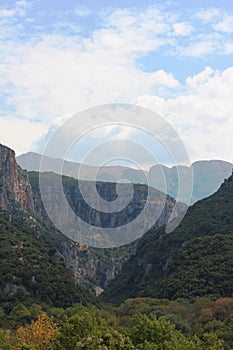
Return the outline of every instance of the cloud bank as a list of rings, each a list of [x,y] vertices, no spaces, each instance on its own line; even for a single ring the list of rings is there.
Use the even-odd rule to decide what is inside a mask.
[[[148,5],[143,7],[106,9],[94,14],[92,10],[82,6],[73,10],[68,8],[63,14],[55,10],[52,16],[44,10],[38,11],[33,10],[34,4],[23,0],[15,2],[14,6],[0,8],[0,30],[5,35],[0,35],[0,82],[1,86],[0,129],[0,140],[21,153],[32,149],[37,150],[41,140],[45,140],[58,120],[87,108],[106,103],[123,102],[139,104],[160,113],[177,129],[189,152],[192,160],[218,158],[233,161],[232,151],[233,109],[232,99],[233,93],[233,68],[230,64],[225,66],[221,63],[231,59],[233,51],[233,27],[232,14],[222,9],[199,9],[191,11],[187,14],[185,11]]]

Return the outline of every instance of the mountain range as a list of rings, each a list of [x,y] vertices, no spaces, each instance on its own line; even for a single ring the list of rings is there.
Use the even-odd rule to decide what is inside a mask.
[[[42,202],[39,187],[39,172],[24,170],[17,164],[14,151],[0,144],[0,237],[1,241],[0,254],[2,263],[0,271],[0,304],[10,310],[17,301],[25,300],[29,304],[36,301],[56,306],[69,306],[78,302],[85,304],[96,301],[93,295],[101,295],[98,300],[117,304],[129,297],[184,298],[190,298],[200,296],[209,296],[214,298],[222,296],[233,296],[232,254],[233,242],[233,184],[232,175],[227,179],[222,178],[222,184],[216,192],[207,198],[200,200],[190,207],[181,224],[172,232],[166,232],[165,227],[172,214],[175,221],[180,214],[179,210],[173,214],[176,202],[173,198],[154,189],[154,204],[159,207],[165,197],[165,206],[157,223],[141,238],[129,244],[119,247],[106,249],[89,247],[60,232],[49,219]],[[101,227],[114,227],[119,224],[123,224],[141,213],[148,191],[148,186],[141,184],[134,184],[134,195],[131,201],[129,211],[117,213],[114,217],[104,215],[85,206],[79,191],[80,180],[65,176],[61,176],[65,195],[73,210],[93,226],[97,224]],[[45,179],[46,193],[53,211],[63,222],[70,221],[59,199],[55,200],[53,184],[60,175],[50,172],[44,172],[41,176]],[[225,170],[225,163],[218,161],[194,163],[200,167],[200,177],[207,179],[210,169],[215,168],[219,178]],[[101,196],[111,203],[116,197],[116,183],[98,181],[96,185]],[[126,197],[128,196],[127,184],[120,184]],[[91,181],[81,180],[87,188],[91,185]],[[209,166],[203,168],[204,164]]]
[[[176,199],[179,188],[179,172],[182,172],[183,176],[190,177],[190,169],[185,166],[174,166],[170,168],[164,165],[158,164],[151,167],[149,171],[145,171],[119,166],[104,166],[99,169],[98,167],[68,161],[64,161],[60,159],[43,156],[45,166],[43,170],[55,172],[62,168],[63,174],[67,176],[77,178],[81,180],[95,181],[97,176],[97,181],[117,182],[121,180],[127,180],[133,183],[146,184],[164,192],[166,188],[166,194]],[[195,202],[212,194],[217,190],[225,178],[228,178],[231,174],[233,164],[222,160],[204,160],[195,162],[191,166],[193,173],[193,191],[190,203],[187,202],[187,198],[181,198],[180,200],[189,204],[194,204]],[[28,152],[17,157],[18,164],[24,169],[31,171],[40,171],[41,155],[33,152]],[[164,177],[165,179],[166,187],[164,185]]]
[[[20,168],[16,161],[14,151],[0,144],[0,216],[2,220],[2,234],[4,242],[3,257],[5,263],[3,272],[1,289],[6,295],[11,289],[12,302],[17,299],[17,291],[20,290],[22,299],[28,294],[28,300],[38,297],[40,301],[49,302],[56,305],[67,305],[67,300],[55,293],[54,299],[49,299],[47,291],[44,297],[36,292],[37,284],[45,285],[50,289],[61,277],[65,281],[68,277],[70,282],[60,286],[59,290],[64,289],[64,294],[69,295],[70,291],[76,290],[76,286],[82,285],[98,295],[119,272],[123,264],[135,250],[137,242],[117,248],[107,249],[100,249],[91,248],[79,242],[72,240],[55,228],[47,215],[41,199],[39,187],[39,172],[28,172]],[[113,217],[105,215],[85,206],[78,188],[79,184],[76,179],[63,176],[63,184],[67,198],[75,211],[85,220],[93,224],[97,222],[103,227],[116,225],[118,221],[122,224],[142,211],[148,190],[146,185],[135,185],[132,201],[126,212],[117,214]],[[50,172],[42,174],[45,180],[47,196],[52,210],[62,222],[70,222],[59,198],[54,199],[54,181],[59,175]],[[157,227],[166,223],[176,203],[171,197],[162,195],[159,191],[153,189],[154,199],[153,209],[160,211],[165,199],[165,207],[157,223]],[[58,259],[59,268],[54,269],[52,281],[44,275],[45,279],[41,281],[35,274],[35,266],[38,271],[44,270],[46,264],[41,265],[39,261],[53,260],[54,265]],[[116,195],[114,183],[103,183],[99,182],[99,191],[106,200],[111,201]],[[31,283],[25,284],[26,279],[22,277],[18,279],[13,271],[18,269],[18,258],[25,262],[23,275],[27,275]],[[78,298],[70,298],[71,304],[78,300],[86,300],[89,292],[83,294],[77,289]],[[30,259],[33,244],[40,249],[37,254],[40,259],[36,259],[36,247],[32,259]],[[9,231],[14,231],[15,240],[8,239]],[[126,198],[128,191],[128,184],[122,184]],[[27,241],[26,236],[31,237],[31,246],[21,242]],[[53,251],[53,255],[48,254],[47,239],[50,245],[49,252]],[[90,186],[90,182],[84,181],[85,186]],[[38,244],[38,234],[41,240]],[[20,257],[18,251],[22,252]],[[9,268],[11,272],[7,275]]]

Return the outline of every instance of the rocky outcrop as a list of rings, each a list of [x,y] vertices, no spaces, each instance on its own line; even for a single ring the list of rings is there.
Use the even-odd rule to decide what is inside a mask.
[[[128,244],[121,247],[104,249],[98,248],[91,248],[84,244],[77,243],[67,238],[62,241],[58,241],[59,236],[55,235],[53,239],[60,252],[64,258],[68,269],[77,283],[80,283],[91,288],[93,292],[99,294],[102,289],[106,288],[109,282],[114,279],[121,270],[123,265],[136,251],[137,241]],[[81,217],[84,221],[88,222],[92,225],[98,224],[99,227],[120,227],[138,216],[143,211],[147,195],[147,186],[143,185],[135,185],[134,192],[130,205],[120,212],[109,214],[97,211],[87,205],[82,197],[79,187],[79,183],[76,179],[68,178],[64,178],[63,187],[67,200],[75,213]],[[68,231],[70,218],[61,200],[59,200],[58,192],[54,190],[55,177],[60,176],[52,173],[45,173],[41,175],[44,177],[45,190],[47,203],[49,203],[49,210],[59,223],[59,219],[64,225],[65,223]],[[171,214],[175,217],[180,213],[174,212],[175,201],[171,197],[163,195],[160,191],[153,189],[150,201],[151,205],[150,209],[153,214],[159,217],[154,227],[159,227],[166,224]],[[36,172],[30,172],[29,178],[32,185],[35,210],[37,214],[47,220],[49,219],[45,210],[40,196],[39,179],[39,174]],[[116,195],[115,186],[113,183],[97,183],[98,191],[104,199],[110,202],[115,199]],[[122,184],[124,190],[122,192],[122,202],[129,196],[129,185]],[[147,214],[141,216],[140,224],[147,225]],[[85,182],[84,184],[88,190],[89,183]],[[91,200],[92,193],[90,190],[89,195]]]
[[[121,270],[124,263],[135,253],[137,241],[118,248],[105,249],[91,248],[84,244],[72,240],[60,233],[51,223],[44,208],[40,195],[39,180],[39,174],[35,172],[28,173],[20,168],[16,161],[14,151],[4,146],[0,145],[0,209],[10,214],[16,215],[24,225],[28,226],[34,230],[36,234],[41,232],[40,224],[47,235],[54,243],[57,249],[58,257],[63,257],[68,271],[77,284],[85,285],[95,293],[98,294],[107,286],[109,282],[115,278]],[[135,185],[133,197],[130,203],[125,210],[109,215],[96,211],[86,205],[82,197],[76,180],[71,178],[65,177],[63,183],[67,199],[74,212],[87,222],[98,227],[120,227],[126,224],[135,218],[143,211],[147,195],[147,186],[143,185]],[[156,224],[157,227],[166,223],[175,205],[175,201],[170,196],[165,196],[159,191],[153,190],[153,195],[151,199],[151,209],[155,215],[165,206]],[[56,193],[53,186],[55,174],[47,174],[46,191],[47,199],[51,206],[50,210],[64,223],[69,223],[69,218],[59,199],[59,193]],[[115,185],[114,183],[99,183],[97,187],[101,197],[110,202],[114,200],[117,196]],[[123,184],[122,199],[123,203],[129,196],[130,192],[130,188],[127,184]],[[147,215],[142,216],[142,225],[147,225]],[[90,185],[88,182],[84,182],[87,192]],[[93,193],[90,190],[90,200]],[[33,217],[36,213],[36,219]]]
[[[11,212],[18,208],[32,212],[34,211],[34,206],[31,187],[30,183],[28,179],[27,172],[21,169],[17,163],[15,157],[15,152],[9,148],[0,144],[0,209],[5,210]]]
[[[122,269],[123,264],[136,252],[137,241],[134,242],[126,246],[109,249],[97,249],[88,247],[80,243],[71,242],[61,242],[60,251],[65,260],[67,268],[77,284],[80,284],[92,291],[93,294],[98,295],[105,289],[109,282],[116,278],[118,274]]]
[[[33,171],[29,176],[32,186],[36,213],[46,219],[48,219],[48,215],[59,230],[74,241],[93,247],[103,248],[120,246],[125,245],[139,238],[152,227],[159,227],[167,223],[170,216],[177,217],[177,205],[175,208],[175,200],[159,191],[144,185],[137,184],[132,187],[128,184],[120,184],[116,189],[116,184],[99,182],[95,184],[88,182],[65,177],[61,179],[61,176],[53,173],[41,173],[39,187],[39,174]],[[95,207],[102,198],[104,203],[103,210]],[[98,195],[95,194],[94,187],[97,189]],[[59,187],[59,181],[63,184]],[[114,208],[115,201],[118,203]],[[85,192],[85,198],[82,196]],[[43,209],[45,204],[46,210]]]

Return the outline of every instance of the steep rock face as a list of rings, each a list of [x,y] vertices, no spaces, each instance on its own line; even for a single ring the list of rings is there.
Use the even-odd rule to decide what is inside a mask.
[[[28,179],[27,172],[22,170],[16,162],[15,156],[15,152],[9,148],[0,144],[0,209],[3,210],[12,211],[15,207],[20,207],[24,210],[32,212],[34,211],[34,206],[31,187],[30,183]]]
[[[99,294],[109,281],[116,277],[123,264],[135,250],[134,245],[119,250],[115,249],[107,251],[90,248],[80,243],[76,243],[63,235],[50,224],[45,210],[41,201],[39,188],[37,187],[38,191],[33,191],[29,180],[27,171],[22,170],[15,160],[15,152],[6,146],[0,145],[0,212],[6,219],[10,221],[17,217],[20,221],[20,225],[30,228],[34,231],[35,237],[43,231],[54,243],[58,252],[58,257],[63,257],[67,270],[74,280],[77,285],[85,285],[95,293]],[[53,204],[58,206],[59,202]],[[38,215],[34,218],[34,214]]]
[[[61,176],[53,173],[44,173],[41,175],[43,186],[43,203],[41,198],[41,190],[39,186],[39,173],[35,172],[30,172],[29,177],[32,187],[36,213],[45,219],[49,219],[47,213],[48,211],[58,227],[63,226],[66,230],[66,235],[70,237],[73,229],[77,229],[77,235],[79,229],[75,220],[75,216],[79,217],[82,221],[88,223],[90,229],[93,229],[95,234],[95,227],[102,228],[116,228],[116,231],[123,226],[126,234],[131,234],[128,230],[128,224],[136,219],[140,214],[140,227],[134,227],[134,229],[140,231],[143,227],[145,233],[150,227],[151,222],[156,227],[166,224],[171,214],[177,217],[177,207],[174,213],[175,200],[155,189],[150,189],[150,194],[147,186],[138,184],[133,186],[133,195],[131,186],[127,184],[121,184],[121,193],[120,198],[117,197],[116,186],[114,183],[105,183],[101,182],[95,184],[100,197],[110,204],[108,208],[112,209],[111,205],[116,198],[119,199],[118,205],[121,210],[103,211],[94,208],[87,203],[94,202],[96,205],[97,198],[93,197],[91,183],[84,181],[79,181],[73,178],[62,177],[63,188],[57,187],[57,180]],[[132,233],[132,238],[131,242],[140,236]],[[86,196],[85,200],[83,197],[83,189]],[[46,211],[43,204],[46,200]],[[101,246],[93,244],[91,246]],[[64,202],[64,194],[66,198]]]
[[[122,265],[136,252],[137,241],[126,246],[109,249],[101,249],[91,248],[79,243],[72,242],[72,245],[68,242],[63,242],[60,248],[60,251],[65,259],[66,265],[68,270],[73,277],[75,282],[86,287],[96,295],[99,295],[114,278],[118,275],[122,268]]]
[[[54,236],[53,240],[66,261],[66,265],[76,282],[89,287],[98,294],[103,289],[107,286],[109,282],[115,278],[121,270],[123,265],[135,252],[138,241],[116,248],[103,249],[99,248],[91,248],[84,244],[74,242],[66,238],[62,241],[58,241],[58,236]],[[64,190],[68,201],[75,212],[84,220],[92,224],[97,224],[101,227],[114,227],[126,223],[140,214],[143,209],[147,193],[147,186],[141,185],[136,185],[131,204],[126,211],[109,215],[96,211],[85,205],[78,187],[78,181],[74,179],[65,177],[63,182]],[[161,207],[164,206],[160,216],[155,225],[156,228],[166,224],[171,213],[177,217],[177,212],[173,212],[175,202],[170,196],[165,196],[158,191],[153,190],[153,206],[156,215],[156,210],[161,211]],[[46,176],[46,195],[52,211],[58,221],[61,220],[68,225],[69,217],[59,198],[54,201],[54,190],[53,185],[55,176],[60,176],[52,173],[46,173],[41,176]],[[35,207],[35,211],[46,220],[49,220],[45,210],[40,196],[39,181],[39,174],[36,172],[29,172],[29,178],[32,185]],[[114,184],[110,183],[99,183],[97,187],[99,192],[104,199],[110,201],[114,199],[116,195]],[[123,192],[123,199],[128,196],[128,186],[123,184],[125,190]],[[146,225],[146,215],[142,220]],[[87,181],[84,186],[89,186]]]
[[[89,287],[94,293],[98,294],[107,286],[110,281],[116,277],[121,270],[123,265],[135,251],[137,245],[137,241],[119,248],[105,249],[90,248],[86,245],[75,242],[64,236],[51,224],[41,201],[38,178],[38,173],[29,173],[29,178],[27,172],[22,170],[16,162],[14,151],[4,146],[0,145],[0,209],[14,215],[17,213],[17,216],[23,224],[32,228],[35,232],[40,231],[39,225],[43,224],[44,219],[47,223],[45,230],[47,235],[54,243],[59,253],[59,256],[63,256],[67,269],[74,279],[77,284],[82,284]],[[111,227],[120,226],[138,215],[143,209],[147,193],[146,186],[140,185],[136,185],[133,199],[131,204],[125,212],[109,216],[85,207],[85,203],[82,201],[76,180],[66,177],[63,184],[65,188],[67,199],[72,207],[83,219],[92,224],[97,224],[101,227]],[[54,188],[50,186],[53,181],[53,173],[48,180],[48,185],[46,192],[55,213],[59,216],[61,221],[70,221],[63,209],[59,200],[54,200]],[[171,197],[166,196],[164,208],[155,226],[158,227],[166,223],[174,207],[175,202]],[[98,189],[104,199],[110,201],[116,197],[115,184],[105,183],[100,183]],[[155,207],[159,210],[164,199],[164,195],[154,190],[155,197],[153,199]],[[125,189],[123,199],[128,197],[128,187],[124,183]],[[32,216],[37,214],[36,222]],[[87,189],[90,185],[86,182]],[[146,225],[146,216],[144,219]],[[29,211],[32,215],[28,215]]]

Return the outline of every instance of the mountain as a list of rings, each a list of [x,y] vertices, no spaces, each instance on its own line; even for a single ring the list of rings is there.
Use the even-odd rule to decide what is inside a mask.
[[[118,193],[116,190],[116,183],[98,182],[93,185],[93,183],[59,175],[50,172],[41,173],[40,180],[41,186],[39,187],[39,172],[29,172],[28,174],[32,187],[35,206],[35,211],[43,218],[47,219],[47,211],[52,216],[57,225],[66,231],[66,234],[73,239],[82,235],[82,243],[85,239],[84,234],[85,227],[81,224],[81,229],[76,217],[77,216],[84,222],[89,224],[86,233],[87,237],[86,241],[92,243],[90,245],[99,247],[104,246],[114,246],[114,243],[121,245],[134,240],[139,237],[142,228],[147,231],[152,221],[155,226],[158,227],[166,223],[171,214],[176,216],[178,214],[173,212],[175,205],[175,200],[159,191],[155,189],[151,188],[149,193],[147,185],[133,184],[133,189],[131,184],[122,184],[118,185]],[[108,203],[107,212],[93,208],[87,203],[92,203],[100,200],[103,199]],[[136,222],[132,226],[134,231],[128,231],[128,225],[136,219],[140,214],[140,223]],[[117,232],[113,235],[107,234],[104,237],[104,229],[111,229],[112,227]],[[114,210],[114,200],[118,200],[118,207],[123,209]],[[45,212],[41,198],[41,189],[43,192],[43,200],[47,206]],[[59,179],[61,179],[63,187],[59,190],[58,185]],[[96,187],[99,196],[95,197],[93,192]],[[69,207],[63,199],[63,190]],[[125,229],[122,235],[122,225]],[[86,198],[83,198],[84,191]],[[90,231],[93,230],[93,236]],[[114,235],[117,237],[114,241]],[[122,242],[119,240],[122,236]],[[110,243],[107,239],[111,239]]]
[[[212,160],[208,161],[198,161],[193,163],[191,167],[193,172],[193,191],[191,200],[190,204],[192,205],[199,200],[207,197],[216,192],[224,180],[230,176],[232,171],[233,165],[231,163],[219,160]],[[151,167],[149,173],[149,182],[150,186],[153,186],[160,190],[164,189],[164,181],[163,177],[159,174],[163,173],[166,180],[167,190],[167,194],[174,198],[177,198],[178,189],[179,185],[178,178],[178,173],[182,172],[183,176],[189,177],[190,175],[188,167],[182,166],[173,167],[169,168],[165,166],[161,165],[156,165]],[[181,198],[181,202],[186,200]]]
[[[233,244],[233,176],[231,175],[221,186],[217,192],[211,196],[196,203],[188,209],[187,213],[180,225],[172,233],[166,233],[164,227],[157,229],[153,229],[143,236],[137,246],[136,253],[124,265],[122,271],[112,283],[107,287],[102,296],[105,301],[113,301],[118,303],[127,298],[141,296],[176,299],[177,298],[190,298],[200,296],[223,297],[233,297],[233,256],[232,252]]]
[[[96,173],[98,181],[115,182],[119,181],[121,179],[130,180],[134,183],[140,183],[145,184],[145,176],[146,172],[139,170],[121,166],[103,166],[100,170],[99,167],[86,165],[87,164],[82,165],[79,163],[67,161],[63,161],[62,159],[43,156],[44,162],[46,166],[43,171],[58,173],[58,169],[62,167],[63,175],[75,178],[81,180],[92,181],[96,181]],[[39,171],[40,169],[41,155],[33,152],[28,152],[17,157],[17,161],[20,166],[24,169],[31,171]],[[79,174],[80,168],[81,172]]]
[[[1,242],[0,255],[1,262],[0,273],[0,306],[9,311],[14,307],[15,303],[23,302],[29,305],[33,303],[38,302],[60,307],[68,307],[81,302],[85,304],[91,301],[91,297],[87,290],[75,284],[66,269],[64,260],[54,244],[46,235],[46,231],[43,231],[38,224],[37,229],[29,227],[13,217],[6,215],[6,212],[0,212],[0,238]]]
[[[28,304],[35,302],[40,302],[56,306],[70,306],[78,302],[86,303],[92,299],[87,290],[75,284],[67,270],[64,259],[50,237],[52,234],[59,234],[55,229],[35,217],[32,189],[26,172],[21,169],[16,162],[14,151],[2,145],[0,145],[0,228],[0,242],[1,240],[0,253],[1,264],[0,271],[0,305],[9,311],[13,307],[15,303],[22,301]]]
[[[82,173],[79,174],[81,164],[67,161],[62,160],[48,157],[45,157],[47,167],[43,170],[55,172],[56,173],[63,163],[63,174],[71,177],[78,178],[81,180],[95,180],[95,175],[97,171],[99,181],[115,182],[121,179],[126,179],[133,183],[143,184],[147,184],[164,192],[164,179],[162,175],[163,173],[166,180],[167,194],[173,198],[177,198],[178,186],[178,172],[182,171],[183,175],[189,177],[190,175],[190,171],[188,167],[178,165],[170,168],[159,164],[152,166],[148,172],[125,167],[115,166],[103,167],[98,171],[98,167],[83,165],[82,168]],[[193,192],[190,204],[192,204],[201,199],[209,196],[215,192],[220,186],[224,179],[229,177],[233,168],[233,164],[225,161],[217,160],[211,160],[209,161],[200,161],[192,163],[193,177]],[[23,169],[27,169],[29,171],[39,171],[40,167],[41,155],[31,152],[17,156],[17,161]],[[181,202],[186,200],[181,198]]]
[[[74,241],[63,234],[54,226],[48,217],[40,197],[39,180],[39,173],[23,171],[16,162],[14,151],[1,145],[0,150],[0,180],[1,186],[0,190],[1,202],[0,209],[4,215],[3,219],[8,220],[11,226],[14,220],[20,227],[19,238],[22,232],[30,230],[31,239],[35,239],[40,235],[48,239],[53,248],[55,256],[62,260],[64,264],[64,273],[74,281],[76,286],[85,286],[95,294],[99,294],[106,287],[110,280],[114,279],[121,270],[122,264],[135,252],[137,241],[121,247],[108,249],[91,248],[82,243]],[[62,180],[67,198],[74,211],[86,221],[94,225],[98,223],[104,227],[113,227],[127,223],[143,211],[148,191],[147,185],[135,185],[133,198],[126,211],[110,215],[93,210],[84,203],[79,188],[79,183],[76,179],[63,176]],[[59,199],[59,195],[53,187],[55,180],[60,176],[53,173],[42,173],[46,189],[46,193],[50,208],[56,217],[68,226],[69,218]],[[152,205],[153,213],[160,212],[165,202],[165,206],[157,223],[157,227],[166,223],[173,210],[175,203],[173,199],[153,189],[153,201]],[[109,202],[116,198],[116,184],[98,182],[98,190],[102,197]],[[128,199],[130,187],[126,184],[122,184],[123,188],[123,200]],[[89,190],[90,182],[84,180],[82,184]],[[49,249],[42,247],[46,256]],[[5,227],[6,235],[10,228]],[[11,268],[15,268],[16,261]],[[12,250],[9,245],[7,250]],[[34,270],[30,265],[29,270]],[[146,215],[142,221],[146,219]]]
[[[106,287],[110,280],[114,279],[121,270],[123,263],[134,253],[138,241],[136,241],[121,247],[104,249],[87,247],[87,245],[73,242],[66,237],[66,240],[58,240],[58,236],[54,236],[53,239],[60,252],[64,256],[68,267],[76,282],[82,283],[98,293]],[[146,185],[134,185],[134,195],[129,205],[122,211],[110,214],[104,213],[87,206],[83,199],[79,187],[81,182],[73,178],[63,176],[63,188],[67,199],[73,209],[84,221],[94,225],[93,230],[93,234],[95,234],[95,224],[101,227],[119,228],[140,215],[144,208],[148,190]],[[49,210],[58,223],[66,227],[68,237],[72,235],[73,226],[69,212],[59,198],[58,191],[53,189],[59,175],[52,173],[41,173],[45,187],[46,199],[49,204]],[[156,227],[163,225],[167,222],[171,214],[175,216],[179,214],[173,212],[175,201],[170,197],[164,195],[153,188],[151,198],[151,205],[150,209],[154,216],[158,216]],[[39,172],[30,172],[28,173],[32,189],[35,208],[36,213],[45,220],[49,221],[47,214],[42,203],[39,185]],[[116,184],[112,183],[97,182],[97,186],[98,190],[102,197],[110,203],[116,196]],[[122,203],[129,197],[130,186],[126,184],[121,184],[122,189]],[[147,214],[142,215],[140,221],[141,225],[147,225]],[[85,181],[81,183],[88,190],[90,182]],[[132,234],[136,235],[137,226]],[[93,193],[89,191],[90,197]],[[69,229],[70,221],[72,225]]]
[[[17,207],[21,207],[23,210],[34,211],[34,205],[32,197],[32,192],[30,184],[28,179],[27,172],[22,170],[16,162],[15,157],[15,152],[9,148],[4,146],[0,144],[0,209],[9,211]]]

